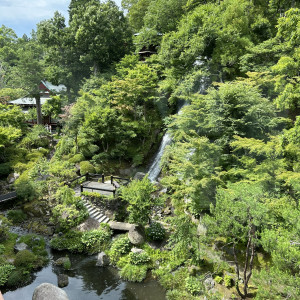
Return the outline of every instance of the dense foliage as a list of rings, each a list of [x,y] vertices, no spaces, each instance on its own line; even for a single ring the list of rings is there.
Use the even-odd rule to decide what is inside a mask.
[[[143,281],[149,268],[167,290],[167,299],[195,299],[201,295],[209,300],[237,295],[242,298],[268,299],[299,298],[300,234],[299,230],[300,164],[299,70],[300,62],[300,1],[286,0],[255,1],[241,0],[122,0],[122,7],[128,10],[126,17],[112,1],[71,1],[69,8],[69,25],[58,11],[51,19],[40,22],[31,37],[18,38],[12,29],[2,26],[0,30],[0,178],[10,180],[13,173],[19,173],[14,186],[24,208],[45,198],[57,229],[65,231],[64,235],[52,238],[51,245],[54,249],[93,253],[106,248],[112,264],[120,268],[120,275],[126,280]],[[110,244],[110,232],[102,229],[82,233],[73,229],[89,215],[82,203],[66,185],[79,173],[126,173],[139,167],[146,168],[166,129],[173,140],[163,155],[161,179],[156,189],[146,176],[140,181],[134,180],[118,193],[119,201],[127,211],[117,212],[126,221],[145,225],[154,217],[153,209],[166,199],[170,217],[165,217],[163,208],[160,223],[151,222],[146,231],[148,240],[163,244],[161,253],[142,245],[143,254],[130,252],[132,245],[126,236],[119,237]],[[21,110],[16,106],[8,105],[8,101],[26,95],[36,97],[38,121],[42,114],[56,116],[62,126],[60,134],[55,135],[56,145],[51,134],[42,126],[29,127]],[[40,110],[38,84],[44,78],[55,84],[64,83],[67,88],[66,95],[54,96]],[[5,260],[1,266],[1,282],[17,281],[20,274]],[[41,265],[35,253],[24,252],[18,255],[17,266],[22,267],[27,256],[32,270]],[[221,294],[208,292],[206,274],[210,274]],[[9,237],[7,219],[2,219],[1,238],[6,252],[5,239]],[[8,218],[15,222],[26,219],[20,211],[8,212]],[[153,54],[146,58],[147,50]],[[174,112],[184,104],[179,113]]]

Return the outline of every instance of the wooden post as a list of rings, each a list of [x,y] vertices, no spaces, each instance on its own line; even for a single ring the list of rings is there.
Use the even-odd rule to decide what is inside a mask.
[[[111,175],[111,184],[113,184],[113,175]]]
[[[105,177],[103,173],[102,175],[102,183],[106,182],[105,181]]]
[[[90,180],[89,179],[89,173],[86,173],[86,181]]]
[[[83,185],[81,183],[80,188],[81,194],[83,191]]]
[[[115,198],[116,189],[114,189],[113,192],[113,197]]]

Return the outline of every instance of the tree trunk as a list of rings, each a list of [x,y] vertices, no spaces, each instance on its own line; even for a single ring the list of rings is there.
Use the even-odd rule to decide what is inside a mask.
[[[37,118],[37,124],[40,125],[42,124],[42,115],[41,108],[40,95],[36,95],[35,98],[36,102]]]

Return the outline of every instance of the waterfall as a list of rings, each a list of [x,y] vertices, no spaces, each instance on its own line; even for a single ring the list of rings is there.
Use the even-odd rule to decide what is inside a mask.
[[[165,148],[172,142],[172,139],[168,131],[164,134],[164,135],[158,151],[149,169],[148,173],[148,177],[151,182],[154,182],[157,178],[161,170],[160,164],[162,156],[163,156]],[[177,114],[180,115],[182,112],[182,108],[188,104],[186,101],[181,107],[178,112]]]
[[[155,182],[159,175],[161,170],[161,166],[160,165],[161,159],[164,153],[165,148],[172,142],[172,139],[168,131],[164,134],[161,144],[157,153],[149,169],[148,173],[148,177],[151,182]],[[207,78],[205,77],[201,77],[200,81],[200,85],[198,93],[202,94],[204,93],[207,86]],[[180,115],[182,112],[182,108],[188,104],[186,101],[180,108],[177,114]]]

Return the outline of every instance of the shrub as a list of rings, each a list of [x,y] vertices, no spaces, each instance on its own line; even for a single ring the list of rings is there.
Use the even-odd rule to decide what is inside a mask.
[[[29,271],[33,270],[31,269],[36,269],[42,266],[43,264],[43,260],[39,257],[35,255],[35,254],[28,250],[22,250],[16,254],[16,259],[15,257],[14,265],[17,267],[23,268]]]
[[[7,237],[9,233],[9,227],[7,227],[11,224],[10,223],[7,218],[3,217],[5,216],[0,215],[1,226],[0,227],[0,242],[5,240]]]
[[[81,161],[80,164],[80,174],[83,175],[84,175],[88,173],[95,173],[95,169],[93,165],[88,161]]]
[[[124,237],[120,237],[113,241],[112,245],[108,254],[112,263],[112,264],[116,264],[118,260],[119,260],[121,256],[126,254],[130,251],[132,246],[127,236],[122,236]]]
[[[129,260],[131,264],[135,265],[139,265],[148,263],[150,260],[150,259],[149,255],[145,252],[139,253],[135,253],[131,252],[129,255]]]
[[[165,237],[165,230],[163,226],[160,223],[154,222],[150,224],[149,228],[146,229],[146,233],[149,238],[154,241],[160,241],[164,239]]]
[[[90,253],[94,253],[99,252],[104,245],[110,240],[111,232],[100,229],[97,229],[99,230],[93,230],[83,233],[81,240],[81,242],[85,245],[86,251]]]
[[[135,282],[139,282],[143,281],[146,277],[147,273],[147,266],[138,266],[130,264],[127,264],[121,269],[120,274],[121,278],[125,280]]]
[[[9,287],[13,287],[18,286],[27,282],[30,280],[30,275],[28,272],[24,272],[23,268],[18,270],[13,270],[9,276],[7,280],[7,281],[6,285]]]
[[[11,168],[10,163],[1,163],[0,166],[0,178],[2,177],[6,177],[10,174],[11,170]]]
[[[75,164],[80,162],[84,160],[85,159],[83,155],[80,153],[79,154],[75,154],[74,156],[69,159],[69,162]]]
[[[15,268],[14,266],[7,264],[5,265],[0,266],[0,286],[3,286],[6,282],[8,278],[11,273]]]
[[[69,258],[70,257],[66,257],[66,259],[63,263],[63,268],[66,270],[70,270],[71,266],[71,262]]]
[[[185,287],[187,291],[193,295],[197,295],[201,293],[202,290],[203,292],[203,286],[199,280],[196,277],[190,276],[185,279]]]
[[[223,280],[224,279],[220,276],[216,276],[214,279],[216,283],[217,282],[219,284],[221,284]]]
[[[231,276],[227,275],[225,275],[224,278],[224,283],[225,287],[229,288],[233,286],[233,278]]]
[[[129,204],[127,209],[129,213],[129,222],[132,223],[147,224],[149,216],[151,209],[155,202],[155,200],[151,197],[151,193],[155,191],[155,189],[153,185],[146,176],[140,181],[133,180],[128,186],[121,189],[121,198]]]
[[[34,254],[42,256],[47,256],[48,254],[46,250],[45,251],[46,243],[44,239],[44,238],[35,234],[28,234],[20,237],[19,242],[27,244]]]
[[[5,246],[2,244],[0,244],[0,255],[4,253],[5,249]]]
[[[60,230],[64,231],[70,229],[75,226],[79,224],[83,221],[88,217],[88,212],[87,210],[80,201],[76,204],[67,205],[65,204],[61,204],[54,207],[52,211],[53,214],[52,221],[59,225],[60,229]]]
[[[9,212],[8,210],[7,216],[10,221],[12,221],[13,224],[18,224],[23,222],[27,219],[27,215],[21,210],[10,210]]]
[[[84,252],[85,248],[85,246],[81,241],[83,233],[76,231],[69,231],[69,232],[62,236],[54,237],[56,238],[51,239],[50,244],[50,245],[53,249],[60,250],[67,250],[71,252],[76,253],[76,252],[80,253]]]

